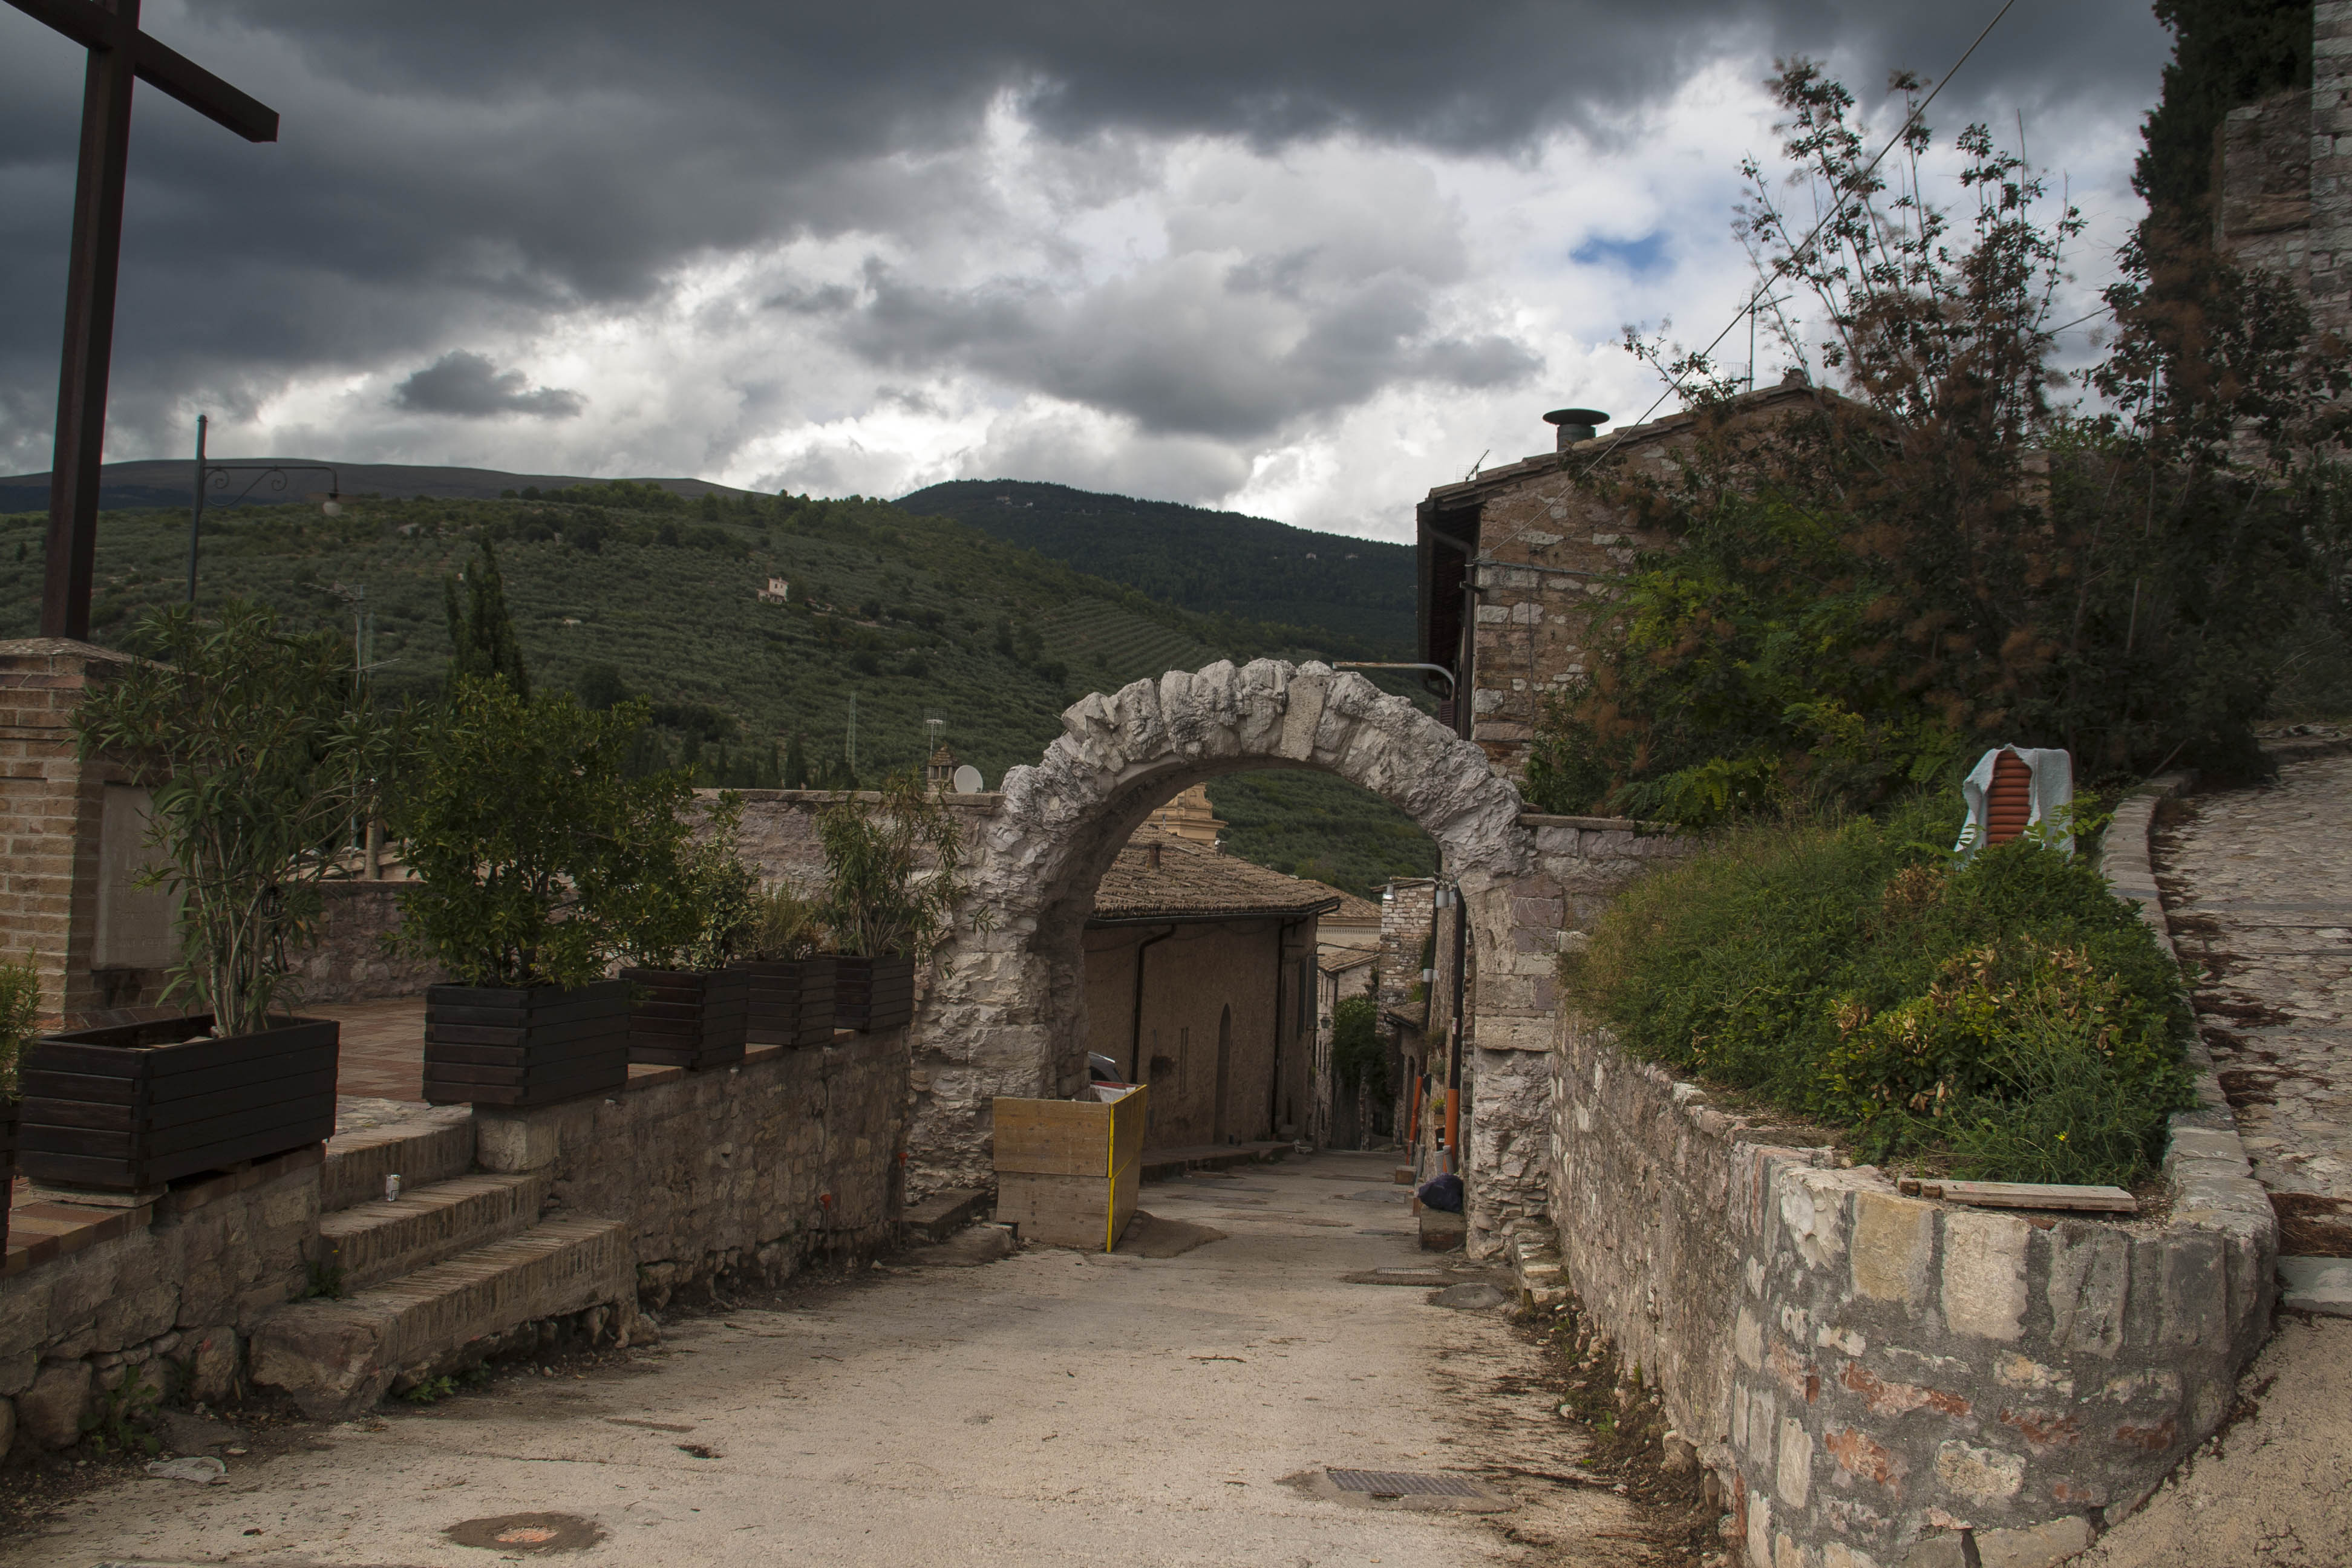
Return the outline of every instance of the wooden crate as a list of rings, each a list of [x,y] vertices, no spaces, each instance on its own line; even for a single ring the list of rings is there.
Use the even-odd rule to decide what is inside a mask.
[[[1048,1244],[1108,1251],[1118,1244],[1137,1207],[1149,1088],[1136,1085],[1115,1101],[997,1099],[993,1101],[994,1158],[998,1184],[997,1219],[1017,1225],[1024,1238]]]
[[[340,1025],[331,1020],[280,1019],[256,1034],[211,1038],[209,1015],[58,1034],[40,1039],[27,1052],[22,1072],[17,1170],[37,1181],[118,1191],[133,1191],[323,1141],[333,1133]]]
[[[733,966],[749,975],[747,1040],[751,1046],[820,1047],[831,1044],[835,1028],[835,962],[830,956],[787,962],[745,961]]]
[[[619,977],[631,984],[628,1061],[705,1070],[740,1063],[745,1058],[751,977],[739,969],[688,973],[626,967]]]
[[[913,995],[913,960],[906,955],[878,957],[842,956],[835,959],[834,995],[835,1026],[864,1032],[881,1032],[910,1025]]]
[[[428,987],[424,1068],[425,1098],[433,1104],[468,1103],[529,1108],[615,1089],[626,1083],[629,1052],[631,984],[615,979],[579,987],[498,988],[438,985]]]

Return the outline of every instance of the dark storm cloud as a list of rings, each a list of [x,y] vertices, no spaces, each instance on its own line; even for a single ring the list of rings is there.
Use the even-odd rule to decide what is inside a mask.
[[[528,386],[528,379],[520,371],[499,371],[491,360],[477,353],[455,350],[429,366],[415,371],[395,387],[393,399],[397,406],[411,411],[478,418],[520,415],[545,418],[572,417],[581,413],[585,402],[578,393],[563,389]]]
[[[1853,0],[1656,0],[1639,5],[1503,0],[1465,8],[1412,0],[1193,0],[1187,4],[643,5],[457,0],[227,0],[198,13],[153,0],[147,26],[284,112],[281,143],[254,148],[143,88],[137,111],[113,417],[119,451],[159,435],[190,395],[226,408],[253,405],[303,372],[382,371],[452,340],[651,299],[681,263],[789,236],[918,233],[987,206],[954,165],[992,101],[1015,93],[1033,125],[1080,153],[1135,135],[1225,132],[1267,147],[1337,132],[1453,152],[1513,154],[1563,125],[1619,144],[1640,134],[1640,112],[1713,58],[1828,51],[1859,85],[1897,64],[1940,71],[1992,9]],[[1185,344],[1144,333],[1072,357],[1079,324],[1040,325],[1036,300],[931,301],[852,328],[894,363],[932,342],[968,363],[1185,429],[1252,430],[1383,377],[1489,378],[1526,373],[1511,343],[1429,334],[1412,288],[1308,303],[1311,336],[1263,389],[1185,360]],[[46,457],[81,55],[26,16],[0,6],[0,461]],[[1946,124],[1985,103],[2137,104],[2150,94],[2161,42],[2137,0],[2018,7],[1937,113]],[[1265,289],[1285,286],[1278,257],[1261,259]],[[835,310],[840,299],[818,289],[803,308]]]

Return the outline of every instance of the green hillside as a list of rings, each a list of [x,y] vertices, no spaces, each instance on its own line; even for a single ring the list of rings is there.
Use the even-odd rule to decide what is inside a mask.
[[[576,487],[537,500],[346,500],[340,517],[286,504],[207,513],[199,600],[241,595],[274,605],[291,624],[350,626],[361,604],[373,619],[369,658],[383,695],[423,694],[438,686],[448,653],[443,581],[474,563],[477,538],[492,540],[532,680],[606,699],[621,691],[653,699],[667,760],[694,760],[703,783],[774,785],[797,733],[815,783],[845,778],[854,699],[856,775],[868,780],[926,755],[926,718],[942,719],[941,739],[993,785],[1009,767],[1037,759],[1077,695],[1220,658],[1330,657],[1287,630],[1200,617],[944,519],[916,515],[876,500],[707,496],[697,501],[625,481]],[[187,517],[176,510],[103,513],[92,634],[99,642],[121,642],[143,609],[184,597]],[[0,637],[37,630],[45,517],[29,512],[0,517]],[[1345,886],[1376,886],[1383,854],[1337,841],[1357,830],[1344,816],[1318,805],[1310,822],[1253,832],[1276,853],[1360,868]],[[1386,805],[1330,780],[1337,789],[1412,829]],[[758,597],[772,577],[791,584],[782,605]]]
[[[1414,560],[1411,547],[1299,529],[1265,519],[1027,481],[963,480],[934,485],[900,499],[900,507],[944,515],[1089,574],[1127,584],[1199,614],[1303,627],[1348,645],[1339,657],[1411,658],[1415,629]]]

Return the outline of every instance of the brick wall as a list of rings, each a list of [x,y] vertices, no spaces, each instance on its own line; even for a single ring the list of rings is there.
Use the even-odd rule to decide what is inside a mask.
[[[84,767],[78,755],[71,719],[84,691],[130,656],[66,639],[34,638],[0,641],[0,950],[34,960],[41,978],[44,1016],[70,1021],[100,1008],[135,1005],[154,1001],[163,977],[153,971],[100,975],[92,967],[98,931],[100,827],[105,784],[117,775],[101,766]]]

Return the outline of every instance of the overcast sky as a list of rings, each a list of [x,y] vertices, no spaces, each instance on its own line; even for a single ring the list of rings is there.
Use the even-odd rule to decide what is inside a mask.
[[[1668,0],[1441,5],[1427,0],[776,4],[404,0],[148,0],[146,28],[281,111],[281,141],[255,147],[144,87],[137,98],[108,458],[182,456],[208,412],[214,451],[607,475],[694,475],[754,489],[894,495],[947,478],[1024,478],[1225,507],[1375,538],[1409,535],[1412,502],[1431,486],[1549,446],[1544,409],[1584,402],[1632,419],[1661,389],[1616,343],[1628,321],[1704,341],[1735,313],[1750,280],[1728,226],[1741,156],[1775,152],[1764,80],[1777,54],[1826,58],[1889,130],[1888,68],[1941,75],[1997,8],[1997,0]],[[2127,172],[2168,44],[2142,0],[2023,0],[1955,80],[1930,117],[1943,132],[1985,118],[2067,187],[2092,220],[2078,287],[2088,296],[2137,210]],[[0,11],[0,469],[48,468],[82,54],[26,16]]]

